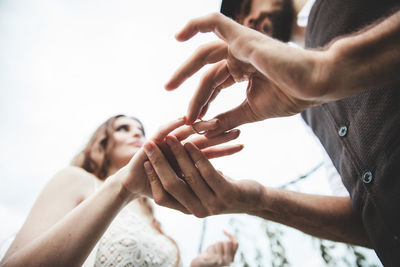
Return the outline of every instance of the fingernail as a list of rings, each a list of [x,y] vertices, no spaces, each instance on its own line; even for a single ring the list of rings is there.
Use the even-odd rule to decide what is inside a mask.
[[[154,152],[154,148],[151,142],[146,142],[144,146],[143,146],[145,153],[149,156]]]
[[[219,119],[215,118],[211,120],[208,121],[212,124],[215,124],[215,127],[213,127],[213,130],[217,129],[219,125],[219,121],[220,123]]]
[[[208,120],[208,122],[213,123],[215,123],[219,121],[217,118],[213,118],[215,119]]]
[[[235,133],[239,133],[240,135],[240,130],[238,129],[234,129],[229,132]]]

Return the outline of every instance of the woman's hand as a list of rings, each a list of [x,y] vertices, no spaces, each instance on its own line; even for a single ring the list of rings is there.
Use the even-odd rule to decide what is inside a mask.
[[[234,236],[224,231],[224,233],[228,238],[230,240],[222,241],[218,242],[210,246],[203,252],[192,260],[190,267],[211,267],[228,266],[234,259],[238,246],[238,242]]]
[[[161,127],[157,132],[150,140],[161,148],[167,161],[174,167],[175,171],[179,172],[178,164],[168,145],[165,144],[165,139],[168,134],[173,134],[179,141],[184,143],[189,140],[199,146],[205,155],[209,158],[219,157],[232,154],[240,151],[244,147],[241,145],[230,145],[222,147],[215,146],[235,139],[240,135],[239,130],[234,130],[220,134],[211,138],[200,136],[189,138],[190,137],[197,132],[209,131],[218,127],[219,120],[205,121],[201,121],[192,126],[184,125],[186,119],[182,118],[171,122]],[[151,189],[145,174],[143,167],[144,162],[147,160],[147,156],[141,148],[134,156],[128,164],[116,173],[117,179],[121,179],[123,185],[123,189],[134,198],[143,195],[152,197]]]
[[[228,213],[250,212],[256,207],[260,200],[262,194],[263,186],[257,182],[248,180],[232,181],[216,170],[199,148],[189,142],[183,145],[173,136],[167,136],[166,141],[177,161],[182,172],[183,176],[179,176],[170,165],[159,148],[154,142],[150,141],[145,144],[144,148],[150,162],[145,162],[145,170],[150,183],[153,197],[156,203],[160,205],[179,210],[185,213],[191,213],[200,218],[215,214]]]

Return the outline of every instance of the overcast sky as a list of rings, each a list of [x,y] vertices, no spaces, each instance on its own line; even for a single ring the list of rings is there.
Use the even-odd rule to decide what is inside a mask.
[[[219,10],[220,1],[208,0],[187,1],[181,0],[158,1],[106,0],[35,0],[0,0],[0,180],[0,244],[18,231],[38,194],[55,172],[68,165],[73,156],[80,150],[98,125],[110,116],[121,113],[135,116],[143,120],[147,133],[151,134],[161,125],[185,114],[187,106],[201,76],[201,72],[186,82],[175,92],[166,92],[162,87],[173,72],[199,45],[217,39],[211,34],[199,35],[185,43],[178,43],[173,36],[191,18]],[[307,172],[322,161],[321,146],[298,115],[288,118],[276,119],[240,127],[242,134],[236,142],[245,144],[245,149],[237,155],[212,161],[216,167],[234,179],[255,179],[268,186],[279,186]],[[203,220],[158,207],[156,213],[164,228],[179,244],[185,266],[196,255]],[[290,254],[302,266],[319,266],[321,262],[318,252],[310,240],[299,233],[291,231],[289,241]],[[243,223],[243,232],[260,222],[246,216],[224,215],[208,219],[205,246],[223,238],[222,230],[234,231],[228,222],[232,217]],[[210,108],[207,118],[211,118],[221,112],[238,105],[244,99],[246,84],[242,83],[223,91]],[[322,168],[297,187],[300,191],[329,194],[329,190],[325,178],[325,172]],[[297,253],[295,243],[309,240],[309,253]],[[254,231],[249,231],[240,248],[246,252],[246,242],[258,237]]]

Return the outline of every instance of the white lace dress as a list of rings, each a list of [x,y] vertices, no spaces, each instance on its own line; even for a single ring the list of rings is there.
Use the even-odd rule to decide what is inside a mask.
[[[132,202],[125,207],[117,216],[110,225],[91,253],[83,266],[125,266],[151,267],[162,266],[176,266],[178,252],[176,246],[165,236],[159,233],[152,227],[149,219],[143,214],[139,205],[137,202]]]

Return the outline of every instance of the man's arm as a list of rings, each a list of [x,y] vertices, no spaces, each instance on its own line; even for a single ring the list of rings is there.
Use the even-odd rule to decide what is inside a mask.
[[[340,197],[319,195],[307,194],[286,190],[263,187],[259,202],[257,209],[248,213],[292,227],[311,235],[318,237],[335,241],[359,245],[367,247],[371,247],[370,242],[359,219],[352,209],[350,197]]]
[[[389,83],[400,82],[399,72],[400,68],[400,10],[389,17],[379,21],[371,25],[356,33],[333,41],[328,49],[332,57],[336,59],[331,70],[332,73],[325,86],[328,87],[326,97],[329,99],[335,90],[328,85],[335,81],[338,88],[335,94],[334,98],[341,98],[361,91],[367,89],[384,87]]]
[[[336,39],[320,51],[309,50],[302,53],[277,42],[267,37],[254,41],[254,48],[250,55],[250,61],[259,70],[283,88],[287,87],[294,92],[298,92],[300,98],[309,99],[317,99],[322,102],[328,102],[344,98],[360,92],[366,89],[379,88],[395,81],[400,81],[398,73],[400,66],[400,11],[388,17],[375,23],[356,33]],[[301,64],[309,65],[308,70]],[[278,53],[279,49],[286,52]]]
[[[166,140],[175,156],[184,175],[184,180],[178,177],[172,169],[157,146],[151,142],[146,143],[144,147],[151,164],[146,161],[145,168],[152,190],[154,199],[157,204],[173,207],[172,203],[177,202],[198,217],[202,217],[224,213],[247,213],[290,226],[311,235],[336,241],[350,243],[370,247],[368,238],[360,221],[352,209],[350,199],[346,197],[336,197],[306,194],[265,187],[257,182],[248,180],[234,181],[228,179],[215,169],[202,153],[192,143],[186,143],[183,147],[175,137],[169,136]],[[197,208],[202,205],[202,209]]]

